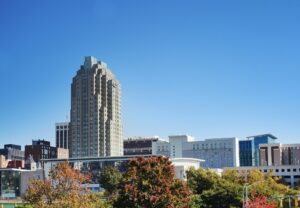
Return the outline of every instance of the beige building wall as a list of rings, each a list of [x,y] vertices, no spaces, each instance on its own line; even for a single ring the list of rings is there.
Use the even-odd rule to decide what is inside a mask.
[[[57,148],[57,159],[62,159],[67,158],[65,159],[69,158],[69,150],[67,149],[61,148]]]
[[[81,66],[73,80],[71,88],[71,120],[70,127],[71,135],[69,148],[71,157],[109,156],[118,156],[123,155],[123,141],[121,113],[121,85],[114,75],[104,62],[99,61],[94,57],[86,57],[85,60],[84,65]]]
[[[6,160],[4,155],[0,155],[0,168],[6,168],[8,164],[8,161]]]
[[[267,159],[268,161],[267,156],[267,149],[263,149],[261,147],[259,152],[260,156],[260,165],[265,166],[269,165],[268,164],[268,163]]]

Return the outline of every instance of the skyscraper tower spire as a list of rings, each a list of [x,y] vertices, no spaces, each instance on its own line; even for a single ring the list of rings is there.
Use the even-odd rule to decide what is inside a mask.
[[[81,65],[76,75],[73,79],[71,87],[71,114],[70,128],[71,132],[70,147],[70,157],[76,157],[103,156],[116,156],[123,155],[123,140],[121,114],[121,89],[119,81],[115,77],[114,75],[104,62],[98,61],[95,57],[90,56],[86,57],[83,65]]]

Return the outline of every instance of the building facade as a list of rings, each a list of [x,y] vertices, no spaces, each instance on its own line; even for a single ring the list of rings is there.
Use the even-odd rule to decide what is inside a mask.
[[[259,145],[262,144],[274,144],[277,139],[278,138],[271,134],[263,134],[261,135],[251,136],[247,137],[247,140],[243,140],[239,141],[239,152],[240,162],[240,166],[259,166],[259,160],[260,162],[259,153]]]
[[[104,62],[99,61],[94,57],[85,57],[84,65],[82,65],[73,79],[71,87],[71,119],[70,128],[71,134],[70,143],[70,157],[76,157],[101,156],[116,156],[123,155],[123,140],[121,114],[121,87],[119,82],[111,71]]]
[[[234,137],[230,138],[222,138],[206,139],[203,141],[195,141],[194,138],[188,135],[177,135],[175,136],[169,136],[169,142],[163,141],[153,142],[153,148],[152,152],[153,154],[170,156],[168,157],[173,158],[192,158],[201,159],[205,161],[200,165],[205,168],[213,168],[234,167],[239,166],[239,158],[238,154],[239,152],[238,139]]]
[[[258,163],[262,166],[285,165],[300,165],[300,144],[285,144],[275,143],[273,144],[260,144],[259,147],[260,159],[260,163]]]
[[[62,123],[56,123],[55,126],[56,144],[57,149],[58,148],[69,149],[69,122],[60,122]]]
[[[0,199],[12,199],[23,196],[28,188],[28,185],[31,179],[43,179],[43,169],[35,170],[36,171],[20,169],[9,168],[1,169],[0,167]]]
[[[50,146],[50,142],[45,140],[33,140],[32,143],[32,145],[26,145],[25,148],[25,157],[26,159],[31,155],[33,159],[35,162],[39,162],[43,159],[53,158],[57,158],[57,148],[55,147]]]
[[[242,140],[240,141],[239,142],[239,152],[240,162],[240,166],[252,166],[254,163],[254,149],[253,140]]]
[[[21,146],[19,145],[10,144],[6,144],[3,149],[0,149],[0,155],[6,156],[5,157],[5,159],[8,160],[24,160],[24,151],[21,150]]]
[[[124,140],[124,155],[151,155],[152,153],[152,142],[157,142],[159,139],[159,137],[155,136],[153,137],[143,137],[129,138],[126,140]]]

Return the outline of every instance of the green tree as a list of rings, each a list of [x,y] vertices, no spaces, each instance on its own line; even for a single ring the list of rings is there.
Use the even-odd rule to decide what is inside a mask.
[[[100,196],[83,187],[82,184],[88,182],[89,178],[88,176],[82,174],[78,171],[71,168],[66,161],[63,163],[59,164],[50,171],[49,175],[49,179],[41,180],[33,179],[35,180],[30,181],[28,188],[24,196],[24,201],[30,203],[33,207],[54,208],[65,208],[69,207],[78,208],[100,208],[109,207],[107,204],[100,200]]]
[[[100,176],[99,181],[101,185],[105,190],[104,196],[108,197],[109,201],[114,201],[117,196],[118,192],[118,187],[120,183],[122,176],[122,174],[116,168],[112,166],[108,166],[102,170]]]
[[[249,193],[251,189],[252,190],[256,190],[257,193],[261,195],[269,197],[276,196],[294,195],[298,193],[297,191],[291,189],[287,186],[285,185],[281,182],[281,178],[274,176],[273,173],[269,172],[265,174],[256,169],[253,170],[239,173],[238,171],[234,170],[225,170],[221,177],[233,183],[237,183],[241,185],[242,186],[247,185],[249,188]]]
[[[190,187],[195,195],[192,199],[190,206],[193,207],[218,207],[222,208],[233,207],[239,207],[243,204],[241,202],[242,190],[242,186],[234,183],[221,177],[216,173],[212,171],[200,168],[196,170],[191,168],[187,173],[188,186]]]
[[[144,207],[151,208],[159,208],[163,207],[168,208],[182,207],[187,207],[190,200],[190,191],[187,187],[184,181],[175,179],[174,168],[168,158],[164,157],[155,157],[147,158],[139,157],[136,159],[129,161],[127,169],[121,180],[119,188],[119,194],[117,199],[114,204],[115,207],[129,208],[140,208]]]

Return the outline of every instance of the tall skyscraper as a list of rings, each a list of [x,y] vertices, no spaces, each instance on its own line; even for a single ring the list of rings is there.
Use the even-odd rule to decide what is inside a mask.
[[[70,128],[71,132],[70,145],[70,156],[73,157],[106,156],[116,156],[123,155],[123,140],[121,114],[121,93],[120,84],[111,71],[104,62],[98,60],[94,57],[89,56],[85,58],[84,65],[81,66],[73,80],[71,87],[71,119]]]

